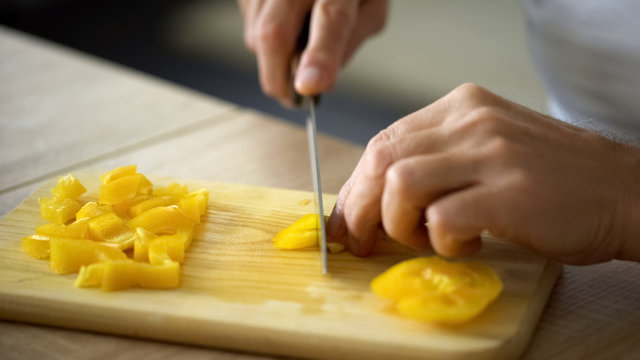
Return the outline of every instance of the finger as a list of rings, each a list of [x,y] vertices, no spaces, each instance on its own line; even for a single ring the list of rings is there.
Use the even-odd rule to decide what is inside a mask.
[[[395,240],[418,250],[429,249],[428,232],[424,224],[424,210],[432,202],[445,194],[471,186],[475,181],[476,168],[478,163],[473,154],[449,152],[444,154],[440,153],[435,154],[421,155],[405,158],[394,163],[387,171],[382,199],[382,220],[386,233]]]
[[[382,30],[385,24],[388,10],[388,0],[366,0],[361,2],[355,26],[351,36],[348,40],[341,64],[344,65],[351,57],[355,51],[366,38]]]
[[[355,255],[367,255],[372,249],[374,244],[379,237],[378,226],[381,222],[381,201],[387,169],[397,160],[416,155],[441,151],[447,143],[440,140],[447,139],[436,129],[415,133],[403,133],[397,136],[384,131],[372,139],[369,143],[349,182],[349,192],[340,195],[338,201],[346,226],[350,249]]]
[[[310,5],[307,1],[285,1],[281,0],[267,2],[262,8],[257,22],[256,35],[257,39],[256,48],[260,81],[263,92],[268,95],[276,98],[284,104],[291,103],[290,82],[291,71],[290,64],[297,38]]]
[[[263,0],[239,0],[240,9],[243,15],[244,21],[244,41],[247,48],[251,51],[255,53],[255,46],[256,42],[255,35],[256,22],[262,6],[264,2]]]
[[[311,95],[326,91],[333,86],[349,39],[356,22],[358,7],[358,0],[318,0],[313,7],[308,44],[300,59],[300,64],[296,72],[295,87],[300,94]]]
[[[478,251],[480,247],[480,234],[484,229],[493,227],[496,211],[495,195],[484,185],[476,185],[447,195],[434,202],[427,208],[426,213],[429,223],[429,233],[432,246],[437,253],[447,257],[466,256]]]

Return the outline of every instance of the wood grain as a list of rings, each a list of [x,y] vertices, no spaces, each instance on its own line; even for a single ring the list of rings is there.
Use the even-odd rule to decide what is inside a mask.
[[[8,319],[203,345],[310,358],[321,358],[418,359],[429,353],[429,358],[514,358],[521,354],[529,339],[558,273],[558,267],[524,249],[498,239],[486,239],[485,250],[477,257],[495,268],[505,282],[505,290],[498,300],[473,322],[457,327],[434,326],[400,318],[387,311],[388,304],[371,293],[367,286],[373,277],[398,261],[419,255],[391,242],[381,242],[374,255],[365,259],[345,253],[330,256],[329,264],[330,276],[322,277],[317,251],[283,251],[272,247],[271,239],[278,231],[313,209],[310,192],[188,180],[190,188],[206,187],[211,191],[210,206],[204,223],[200,225],[182,271],[183,281],[180,290],[158,291],[138,289],[109,293],[91,289],[73,289],[73,276],[58,276],[49,271],[47,262],[30,259],[21,251],[19,239],[40,223],[36,198],[47,195],[52,182],[48,182],[0,222],[0,317]],[[84,200],[94,199],[98,176],[78,175],[92,192]],[[154,183],[167,184],[171,179],[152,177]],[[326,195],[327,204],[332,205],[336,196]]]

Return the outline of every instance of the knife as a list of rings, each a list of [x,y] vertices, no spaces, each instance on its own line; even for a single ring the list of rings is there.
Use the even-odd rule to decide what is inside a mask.
[[[317,132],[315,107],[319,100],[319,95],[308,96],[304,96],[295,91],[294,82],[294,75],[297,68],[299,57],[306,46],[308,38],[309,30],[310,16],[307,16],[300,34],[296,43],[296,47],[292,63],[292,76],[293,102],[295,106],[301,106],[308,104],[309,114],[306,120],[306,126],[312,178],[315,195],[314,196],[314,203],[316,210],[318,222],[317,227],[320,231],[318,237],[318,241],[320,248],[321,263],[323,276],[328,273],[327,256],[327,244],[326,231],[324,217],[324,210],[319,162]]]

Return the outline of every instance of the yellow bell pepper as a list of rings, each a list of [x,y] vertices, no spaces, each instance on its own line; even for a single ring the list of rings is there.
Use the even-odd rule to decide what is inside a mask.
[[[176,204],[180,199],[188,194],[187,186],[180,184],[174,182],[169,185],[165,187],[160,187],[153,190],[153,196],[170,196]]]
[[[318,246],[318,235],[320,227],[319,218],[318,214],[307,214],[288,227],[278,233],[273,240],[276,247],[284,249],[298,249],[314,247]]]
[[[129,200],[134,199],[138,194],[143,175],[138,174],[126,176],[111,181],[101,186],[99,192],[99,203],[104,204],[113,205]]]
[[[132,206],[128,209],[128,215],[131,217],[135,217],[148,210],[156,207],[173,205],[175,203],[170,196],[155,196],[157,197],[152,197],[139,203]]]
[[[487,306],[499,296],[503,288],[502,282],[496,273],[488,266],[479,262],[449,262],[436,256],[411,259],[397,264],[375,278],[371,283],[371,288],[373,292],[382,297],[393,301],[397,313],[405,317],[423,321],[439,323],[459,323],[467,321],[473,318],[483,311]]]
[[[99,262],[91,264],[87,265],[84,265],[80,268],[74,284],[75,287],[94,287],[101,286],[102,282],[103,275],[103,271],[105,262]]]
[[[208,203],[209,191],[205,189],[200,189],[181,198],[178,203],[178,206],[185,211],[186,214],[197,223],[200,223],[200,217],[205,213]]]
[[[174,235],[167,235],[159,236],[150,241],[148,245],[148,253],[149,263],[154,265],[161,264],[167,261],[175,261],[181,263],[184,261],[185,244],[184,233],[178,233]]]
[[[148,249],[148,243],[157,236],[144,228],[136,228],[136,237],[134,243],[134,247],[133,260],[140,262],[149,262]]]
[[[98,241],[104,241],[114,245],[123,250],[133,247],[135,239],[135,233],[127,227],[124,221],[114,213],[108,213],[88,220],[89,238]]]
[[[21,243],[24,251],[30,256],[34,258],[43,260],[49,258],[50,250],[50,237],[43,235],[32,235],[27,237],[22,238]]]
[[[81,207],[80,203],[77,200],[68,198],[39,198],[39,206],[42,218],[54,224],[63,224],[75,218],[76,213]]]
[[[88,238],[88,219],[80,219],[82,220],[77,220],[72,223],[68,225],[60,224],[44,224],[39,226],[35,229],[37,234],[41,235],[70,238],[80,238],[78,239]]]
[[[75,200],[87,190],[80,182],[80,181],[70,174],[68,174],[59,178],[57,184],[51,191],[52,195],[56,198],[67,198]]]
[[[130,208],[138,204],[150,199],[150,195],[138,195],[132,199],[125,200],[119,203],[113,205],[114,212],[122,218],[129,218],[129,212]]]
[[[134,229],[140,227],[152,232],[155,234],[174,234],[180,229],[187,228],[191,228],[197,223],[187,215],[183,210],[173,204],[172,206],[163,206],[150,209],[128,221],[128,227]]]
[[[108,261],[92,264],[81,268],[75,282],[75,287],[96,287],[100,286],[103,291],[121,290],[138,285],[144,288],[148,288],[165,289],[178,287],[180,282],[179,274],[180,270],[180,265],[175,262],[167,262],[160,265],[152,265],[144,263],[135,262],[131,260],[121,260],[117,261]]]
[[[134,175],[137,173],[137,165],[128,165],[126,166],[118,167],[106,173],[101,176],[101,181],[104,186],[114,180],[127,176]]]
[[[76,220],[87,219],[114,212],[113,205],[99,204],[96,202],[87,202],[77,211],[76,216]]]
[[[50,266],[52,271],[61,274],[76,272],[84,265],[88,265],[97,262],[109,260],[123,260],[127,258],[126,254],[122,250],[104,243],[85,239],[73,239],[54,237],[50,237]]]

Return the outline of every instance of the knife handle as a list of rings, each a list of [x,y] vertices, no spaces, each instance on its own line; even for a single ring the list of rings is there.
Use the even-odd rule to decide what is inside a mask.
[[[301,54],[307,46],[309,35],[310,22],[311,18],[311,12],[306,17],[299,35],[297,39],[293,57],[291,63],[291,84],[293,105],[296,107],[300,107],[305,104],[305,100],[306,96],[298,93],[295,89],[294,82],[295,84],[295,75],[299,62]],[[317,94],[309,97],[316,106],[320,100],[320,95]]]

